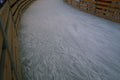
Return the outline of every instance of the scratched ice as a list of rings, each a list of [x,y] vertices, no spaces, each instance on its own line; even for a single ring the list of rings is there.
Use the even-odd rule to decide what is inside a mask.
[[[74,8],[69,5],[68,5],[62,0],[36,0],[25,12],[22,16],[21,24],[19,34],[19,38],[20,52],[22,67],[23,80],[120,80],[120,24],[118,23],[112,22],[104,19],[81,11]]]

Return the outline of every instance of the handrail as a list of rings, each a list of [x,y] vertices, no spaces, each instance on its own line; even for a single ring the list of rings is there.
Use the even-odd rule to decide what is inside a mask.
[[[19,56],[18,48],[15,46],[18,46],[18,43],[14,43],[18,41],[17,38],[18,28],[20,20],[18,20],[20,16],[24,9],[25,8],[33,1],[36,1],[34,0],[0,0],[0,80],[13,80],[11,79],[18,80],[22,80],[22,76],[20,66],[20,62],[18,58],[19,57],[18,54]]]
[[[2,22],[0,17],[0,28],[2,31],[3,37],[6,45],[7,51],[8,49],[8,54],[10,58],[11,65],[14,71],[16,78],[16,80],[19,80],[18,75],[18,74],[15,63],[13,59],[12,53],[13,54],[11,50],[10,46],[8,42],[7,36],[4,28],[1,22]]]

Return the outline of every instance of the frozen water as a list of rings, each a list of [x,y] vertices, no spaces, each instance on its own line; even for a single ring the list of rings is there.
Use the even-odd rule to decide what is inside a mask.
[[[78,10],[68,5],[62,0],[36,0],[25,12],[22,16],[21,25],[19,35],[20,50],[21,56],[22,70],[23,76],[23,80],[119,80],[120,78],[120,24],[109,21]]]

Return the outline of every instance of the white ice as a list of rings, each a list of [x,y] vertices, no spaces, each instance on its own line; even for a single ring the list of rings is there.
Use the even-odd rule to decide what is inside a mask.
[[[21,24],[19,34],[19,39],[20,51],[22,67],[23,80],[120,80],[120,24],[89,14],[74,8],[67,4],[62,0],[36,0],[25,12],[22,16]]]

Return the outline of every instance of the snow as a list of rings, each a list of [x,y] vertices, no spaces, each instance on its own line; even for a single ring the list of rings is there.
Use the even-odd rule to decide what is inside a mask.
[[[118,23],[112,22],[104,19],[84,12],[74,8],[69,5],[68,5],[62,0],[37,0],[28,8],[22,16],[21,25],[19,33],[19,40],[20,50],[21,62],[22,66],[23,80],[119,80],[120,78],[120,24]]]

